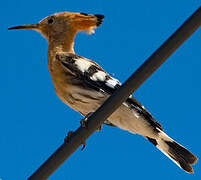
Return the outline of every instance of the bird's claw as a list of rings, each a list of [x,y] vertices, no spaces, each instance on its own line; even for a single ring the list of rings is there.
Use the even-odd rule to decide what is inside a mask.
[[[82,145],[81,151],[83,151],[86,146],[86,142],[83,142]]]
[[[73,133],[73,131],[70,131],[66,134],[68,135],[64,138],[64,142],[68,143],[70,138]],[[81,152],[82,151],[83,151],[86,146],[86,143],[85,140],[82,144]]]
[[[85,128],[87,128],[87,122],[88,118],[92,115],[93,112],[91,112],[87,114],[80,122],[81,126]]]
[[[64,142],[69,142],[69,140],[71,136],[73,133],[73,131],[69,131],[67,135],[64,139]]]
[[[102,125],[100,125],[97,129],[96,131],[100,131],[102,129]]]
[[[85,128],[87,128],[87,117],[83,118],[80,122],[81,126]]]

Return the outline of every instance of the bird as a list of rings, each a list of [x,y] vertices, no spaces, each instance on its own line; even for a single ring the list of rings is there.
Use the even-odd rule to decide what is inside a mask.
[[[48,68],[56,94],[62,102],[81,114],[82,116],[86,117],[91,113],[95,111],[103,104],[105,100],[115,92],[121,85],[120,81],[113,77],[99,66],[96,62],[76,54],[74,50],[74,39],[77,33],[81,31],[84,31],[90,34],[94,33],[95,28],[99,27],[102,23],[105,15],[99,14],[90,14],[75,12],[58,12],[44,18],[36,24],[30,24],[11,27],[9,30],[20,29],[29,29],[37,31],[47,40],[48,44],[47,60],[48,64]],[[160,123],[156,121],[152,115],[131,95],[127,99],[104,123],[108,125],[118,127],[133,134],[138,134],[144,137],[182,169],[189,173],[193,173],[192,165],[198,161],[196,156],[165,133]]]

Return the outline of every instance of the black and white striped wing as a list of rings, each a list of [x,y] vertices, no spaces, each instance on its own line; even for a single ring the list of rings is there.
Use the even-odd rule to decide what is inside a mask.
[[[59,53],[56,55],[56,59],[61,62],[62,65],[69,70],[76,76],[84,83],[90,88],[97,91],[100,91],[109,95],[113,94],[116,89],[120,88],[121,84],[118,80],[112,77],[103,70],[99,65],[92,61],[83,57],[70,53]],[[134,110],[140,116],[141,116],[149,122],[149,124],[157,130],[157,128],[162,129],[161,125],[156,121],[154,119],[150,113],[135,99],[133,97],[129,97],[126,102],[125,102],[128,107]],[[104,122],[109,125],[111,125],[108,121]]]
[[[116,89],[120,87],[120,82],[116,79],[112,77],[103,70],[99,65],[92,61],[83,57],[70,53],[60,53],[56,55],[56,59],[60,61],[63,65],[63,66],[69,70],[85,83],[94,90],[101,91],[110,95],[113,94]]]

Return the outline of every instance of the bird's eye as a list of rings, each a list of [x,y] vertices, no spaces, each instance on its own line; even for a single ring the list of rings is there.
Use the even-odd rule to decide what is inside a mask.
[[[54,23],[54,19],[53,18],[49,18],[51,19],[48,19],[47,23],[49,24],[53,24]]]

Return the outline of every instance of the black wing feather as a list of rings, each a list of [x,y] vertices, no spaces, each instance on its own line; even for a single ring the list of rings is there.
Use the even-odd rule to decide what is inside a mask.
[[[57,54],[56,56],[57,60],[58,60],[62,63],[64,67],[68,68],[73,73],[80,79],[82,79],[83,82],[86,83],[87,87],[89,87],[97,91],[101,91],[100,90],[110,95],[114,93],[115,91],[116,90],[122,86],[120,84],[116,84],[116,85],[112,87],[107,85],[106,82],[109,78],[112,78],[108,75],[106,76],[106,80],[104,81],[99,81],[97,80],[95,81],[90,78],[93,74],[99,71],[103,71],[104,72],[98,65],[94,64],[90,66],[86,72],[82,72],[76,67],[75,63],[76,59],[86,59],[82,57],[71,53],[64,53],[66,54],[61,53],[63,54]],[[130,97],[126,100],[126,104],[130,107],[129,108],[133,109],[141,116],[149,122],[152,127],[157,131],[156,127],[157,129],[158,127],[161,131],[162,129],[161,124],[157,122],[153,117],[137,100],[132,97]],[[107,122],[109,121],[107,120],[106,119],[105,124],[109,125],[114,126],[113,124]]]

